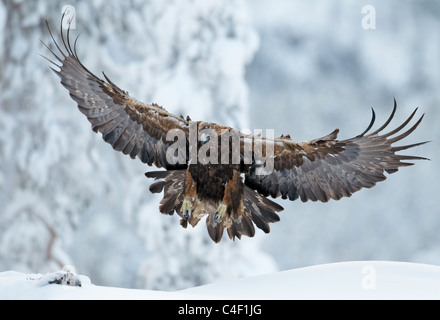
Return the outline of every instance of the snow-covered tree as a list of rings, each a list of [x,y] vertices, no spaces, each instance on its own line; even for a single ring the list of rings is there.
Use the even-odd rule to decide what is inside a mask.
[[[258,39],[248,20],[244,4],[240,1],[209,0],[167,1],[34,1],[2,0],[0,7],[0,270],[13,269],[26,272],[49,272],[67,263],[74,265],[80,273],[89,275],[96,284],[163,289],[175,289],[202,284],[221,279],[274,270],[274,261],[259,249],[259,238],[238,242],[224,241],[219,245],[212,244],[203,225],[195,229],[182,230],[177,217],[162,216],[158,211],[159,197],[151,195],[148,190],[149,183],[142,173],[152,168],[116,152],[91,130],[89,125],[40,54],[51,55],[38,39],[51,43],[45,24],[46,18],[57,35],[63,7],[69,4],[74,11],[75,27],[81,34],[78,41],[78,54],[86,66],[99,76],[102,69],[115,83],[143,102],[157,102],[173,113],[189,115],[195,120],[215,121],[240,128],[248,128],[248,98],[244,72],[258,45]]]

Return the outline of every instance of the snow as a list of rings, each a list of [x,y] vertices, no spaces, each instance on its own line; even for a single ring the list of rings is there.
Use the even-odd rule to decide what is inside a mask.
[[[53,279],[53,274],[44,275],[38,274],[28,274],[12,271],[0,272],[0,299],[133,299],[162,300],[227,300],[271,300],[314,299],[351,299],[440,299],[440,267],[432,265],[402,262],[380,261],[353,261],[319,265],[227,281],[221,280],[215,283],[172,292],[153,290],[146,290],[109,287],[93,285],[87,276],[79,276],[82,286],[78,287],[55,284],[48,284],[48,280]]]
[[[440,267],[431,265],[399,262],[375,261],[357,261],[355,262],[345,262],[319,265],[278,272],[267,275],[256,276],[243,279],[198,287],[180,291],[186,293],[201,294],[211,296],[227,297],[231,299],[440,299]]]

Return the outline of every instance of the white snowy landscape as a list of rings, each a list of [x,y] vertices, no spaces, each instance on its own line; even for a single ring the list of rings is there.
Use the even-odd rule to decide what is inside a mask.
[[[389,1],[315,0],[133,0],[129,1],[1,0],[0,5],[0,299],[440,299],[440,212],[438,204],[440,147],[440,2],[436,0]],[[202,222],[195,228],[181,229],[178,216],[161,215],[158,208],[161,196],[147,191],[152,181],[145,178],[144,173],[155,169],[115,151],[95,133],[41,55],[49,57],[50,53],[41,42],[52,43],[44,21],[49,21],[57,37],[62,11],[67,4],[75,13],[75,35],[81,34],[77,42],[78,56],[87,67],[100,77],[102,69],[113,82],[139,100],[162,105],[170,112],[197,120],[211,121],[241,129],[275,129],[275,135],[288,134],[298,141],[322,137],[339,127],[339,139],[350,138],[362,132],[369,124],[372,106],[377,114],[376,129],[388,118],[396,97],[398,110],[390,127],[397,127],[417,106],[425,117],[420,126],[406,139],[407,143],[432,142],[406,152],[431,159],[400,170],[373,188],[362,190],[351,197],[326,203],[276,200],[285,209],[280,214],[281,221],[271,224],[271,233],[257,232],[254,238],[231,241],[226,236],[218,245],[211,241]],[[75,266],[83,286],[77,287],[49,283],[65,265]],[[364,7],[374,8],[374,27],[366,28]]]
[[[0,299],[126,299],[145,299],[152,300],[156,299],[179,300],[262,300],[319,299],[325,300],[344,299],[349,300],[364,299],[440,299],[440,266],[409,263],[374,261],[359,261],[321,265],[232,280],[171,292],[152,290],[128,289],[93,285],[87,276],[79,276],[81,287],[69,286],[58,284],[48,284],[54,277],[55,273],[43,275],[39,274],[25,274],[11,271],[0,273]]]

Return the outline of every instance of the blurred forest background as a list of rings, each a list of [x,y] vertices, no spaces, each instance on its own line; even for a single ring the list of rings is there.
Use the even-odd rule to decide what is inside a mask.
[[[323,263],[353,260],[390,260],[440,264],[440,214],[436,198],[440,178],[436,163],[439,158],[440,80],[440,2],[433,0],[396,1],[262,0],[39,1],[1,0],[0,5],[0,271],[11,270],[43,273],[56,270],[67,264],[73,264],[79,273],[90,276],[93,283],[122,287],[173,290],[234,278]],[[45,23],[46,18],[58,35],[62,10],[68,4],[75,10],[75,35],[79,33],[78,53],[84,64],[99,77],[102,69],[119,86],[141,101],[159,103],[172,113],[190,115],[193,120],[214,121],[242,129],[275,129],[275,135],[290,133],[295,140],[307,140],[322,136],[339,127],[341,139],[358,135],[369,124],[372,106],[377,112],[377,126],[388,118],[395,97],[399,106],[393,125],[400,124],[417,106],[426,116],[420,127],[407,140],[408,144],[432,139],[430,144],[406,151],[433,159],[403,169],[372,189],[363,190],[349,198],[324,204],[278,201],[286,209],[280,214],[281,222],[271,225],[271,234],[258,233],[255,237],[233,242],[226,239],[216,245],[209,239],[205,226],[183,230],[176,216],[163,216],[157,211],[161,195],[150,195],[144,172],[153,169],[115,151],[90,129],[90,125],[40,54],[50,57],[50,53],[40,41],[51,42]],[[375,8],[375,28],[365,28],[365,5]]]

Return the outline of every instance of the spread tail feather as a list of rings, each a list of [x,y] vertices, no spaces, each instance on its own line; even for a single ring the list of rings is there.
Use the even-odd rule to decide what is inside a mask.
[[[242,214],[234,212],[226,219],[224,223],[215,223],[215,212],[210,212],[206,221],[209,235],[214,242],[218,243],[222,238],[225,227],[229,237],[234,240],[235,236],[240,240],[242,235],[253,237],[255,234],[254,224],[266,233],[270,232],[269,224],[281,220],[276,212],[281,212],[284,208],[261,195],[247,186],[244,186],[243,204],[244,206]]]
[[[194,227],[203,215],[207,214],[206,222],[209,235],[213,241],[217,243],[221,241],[225,227],[228,235],[232,240],[236,237],[240,240],[242,235],[252,237],[256,234],[254,224],[266,233],[270,232],[269,224],[280,220],[277,212],[283,211],[283,207],[268,199],[245,185],[243,190],[243,210],[239,213],[233,212],[225,219],[221,222],[217,222],[215,218],[215,204],[210,202],[200,204],[199,214],[194,214],[189,221],[182,219],[181,225],[186,228],[189,223]],[[164,190],[164,196],[160,203],[160,213],[171,215],[175,212],[182,216],[180,210],[184,200],[185,182],[186,170],[173,170],[171,171],[155,171],[145,173],[146,177],[157,179],[149,188],[152,193],[160,193]]]

